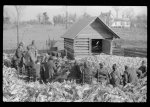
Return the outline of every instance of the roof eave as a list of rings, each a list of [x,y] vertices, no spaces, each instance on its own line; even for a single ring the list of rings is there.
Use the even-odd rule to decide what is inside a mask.
[[[108,26],[98,17],[96,17],[100,20],[98,21],[101,21],[104,26],[112,33],[114,34],[114,35],[113,39],[115,37],[116,38],[121,38]]]

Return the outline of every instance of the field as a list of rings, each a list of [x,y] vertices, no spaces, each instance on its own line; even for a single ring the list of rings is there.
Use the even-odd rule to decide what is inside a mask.
[[[51,40],[63,40],[63,39],[59,37],[66,31],[65,27],[60,26],[52,27],[54,26],[42,25],[26,25],[28,26],[24,26],[20,28],[20,40],[21,40],[25,43],[25,47],[26,46],[30,44],[32,40],[35,40],[36,44],[39,50],[40,49],[46,49],[46,40],[48,40],[49,36]],[[16,48],[17,38],[16,34],[16,30],[15,28],[11,28],[11,29],[4,30],[3,33],[3,49],[12,49]]]
[[[46,44],[46,39],[47,41],[49,37],[52,41],[53,39],[58,41],[55,45],[56,47],[57,45],[59,49],[63,49],[63,39],[59,37],[64,34],[66,30],[65,27],[65,26],[60,25],[53,27],[55,26],[45,25],[24,25],[20,27],[20,33],[19,31],[20,36],[20,40],[24,42],[26,46],[30,44],[32,40],[35,40],[36,42],[36,44],[39,50],[47,49]],[[130,48],[134,50],[137,49],[143,52],[147,52],[147,29],[138,28],[126,29],[117,28],[113,28],[114,31],[119,35],[121,39],[119,41],[121,44],[122,48]],[[16,29],[17,28],[14,27],[3,30],[3,50],[7,50],[14,49],[16,48],[17,39],[16,41]]]
[[[73,81],[65,81],[62,83],[57,82],[44,84],[40,84],[39,81],[26,83],[26,82],[18,78],[17,79],[16,70],[12,68],[9,68],[3,65],[3,101],[6,102],[147,102],[147,76],[143,79],[139,79],[137,84],[135,85],[129,83],[125,87],[119,88],[117,87],[113,88],[112,85],[100,84],[96,82],[90,85],[88,84],[80,85]],[[47,49],[46,45],[46,41],[50,37],[51,40],[55,39],[55,40],[59,41],[55,44],[59,49],[63,49],[63,39],[59,37],[64,34],[66,30],[64,26],[54,26],[56,27],[45,25],[28,25],[20,27],[20,39],[24,42],[26,46],[30,44],[32,40],[35,40],[37,46],[39,50]],[[78,62],[90,62],[90,69],[94,71],[98,66],[97,64],[100,62],[104,62],[105,66],[110,73],[111,71],[112,64],[116,63],[118,66],[118,71],[123,73],[125,64],[130,67],[134,67],[136,69],[140,67],[141,61],[145,60],[147,66],[147,58],[131,57],[116,56],[108,55],[101,55],[97,56],[90,56],[83,58],[77,57]],[[114,29],[118,34],[121,38],[120,42],[122,47],[127,49],[129,51],[131,50],[133,53],[136,49],[136,53],[137,52],[147,53],[147,29]],[[8,52],[6,50],[12,50],[16,48],[16,29],[13,27],[3,31],[3,53]],[[3,55],[3,60],[5,59]]]
[[[55,82],[44,84],[40,84],[38,81],[34,82],[26,82],[21,79],[18,78],[16,74],[16,70],[13,68],[9,68],[4,65],[3,66],[3,101],[6,102],[146,102],[147,100],[147,75],[145,78],[141,79],[138,80],[137,84],[133,84],[129,83],[126,86],[122,87],[114,87],[110,84],[104,84],[106,83],[101,84],[96,82],[94,77],[92,84],[78,84],[74,81],[65,81],[61,83],[57,82]],[[145,60],[146,62],[146,67],[147,65],[147,58],[143,58],[123,57],[107,55],[98,55],[96,56],[80,57],[76,57],[79,63],[83,61],[84,62],[85,61],[90,63],[90,69],[95,71],[98,66],[98,62],[104,62],[106,68],[107,68],[108,72],[111,72],[111,68],[112,64],[116,63],[118,66],[118,72],[122,72],[123,74],[124,69],[124,65],[128,65],[130,67],[138,68],[140,65],[141,61]],[[7,56],[3,59],[9,59]]]

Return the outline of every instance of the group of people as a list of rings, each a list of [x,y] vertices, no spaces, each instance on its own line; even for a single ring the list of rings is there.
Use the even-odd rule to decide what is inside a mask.
[[[60,66],[57,62],[61,60],[61,55],[53,52],[54,53],[48,53],[42,57],[42,56],[38,54],[38,51],[35,45],[35,41],[33,40],[31,44],[27,46],[26,50],[24,47],[24,43],[22,41],[18,46],[18,48],[17,48],[14,56],[12,62],[13,67],[17,69],[17,73],[18,75],[25,74],[27,75],[27,81],[43,80],[45,82],[50,80],[57,71],[60,71]]]
[[[112,84],[114,87],[119,86],[117,87],[124,86],[128,83],[131,83],[136,84],[139,78],[140,79],[141,79],[145,77],[146,75],[147,77],[147,69],[145,63],[145,61],[142,61],[141,65],[137,70],[133,68],[129,68],[131,67],[125,65],[125,69],[122,75],[117,69],[117,65],[115,64],[112,65],[112,70],[113,71],[109,72],[104,68],[102,63],[99,64],[100,68],[97,70],[96,77],[98,82],[103,82],[103,80],[106,80],[106,82]]]
[[[48,82],[54,80],[57,80],[57,78],[55,79],[55,75],[57,75],[57,76],[62,73],[64,69],[64,74],[68,70],[70,73],[67,75],[63,75],[69,80],[75,80],[79,83],[83,83],[82,84],[86,83],[91,84],[93,80],[93,76],[94,77],[98,80],[96,81],[102,83],[106,82],[108,84],[112,84],[114,87],[117,86],[119,87],[121,85],[125,86],[128,83],[136,83],[138,79],[138,78],[142,78],[146,76],[147,74],[147,69],[145,65],[145,61],[142,61],[141,65],[138,70],[133,69],[127,66],[125,66],[125,70],[122,75],[117,69],[117,65],[115,64],[113,64],[112,69],[112,71],[110,72],[105,68],[103,63],[99,63],[99,70],[98,68],[96,74],[91,70],[87,62],[81,63],[79,63],[76,61],[70,65],[68,64],[68,60],[66,57],[62,58],[61,53],[57,53],[53,52],[45,54],[42,58],[38,53],[38,51],[35,45],[35,41],[31,41],[33,42],[31,44],[27,46],[27,49],[24,48],[24,43],[21,42],[16,50],[16,52],[12,61],[13,61],[13,65],[17,70],[18,72],[16,73],[21,74],[25,72],[23,71],[26,71],[27,77],[27,81],[43,80],[43,82]],[[65,69],[66,68],[61,65],[64,65],[60,63],[64,62],[69,65],[69,66],[65,72],[64,68]],[[60,78],[63,78],[63,76],[60,76]]]
[[[77,63],[76,60],[71,70],[71,72],[68,79],[71,78],[71,79],[75,79],[77,83],[78,82],[83,84],[86,83],[91,84],[93,82],[94,78],[96,78],[98,83],[104,84],[103,83],[114,85],[112,86],[117,87],[125,86],[127,83],[131,83],[136,84],[138,81],[138,79],[141,79],[147,76],[147,69],[145,61],[142,61],[141,65],[138,69],[132,68],[128,66],[125,66],[125,69],[123,73],[120,72],[116,69],[118,68],[117,64],[113,64],[112,66],[112,70],[111,71],[104,67],[104,63],[99,63],[99,68],[95,71],[97,72],[92,71],[92,70],[89,63],[88,65],[88,62],[81,63]]]
[[[19,44],[17,48],[14,56],[13,57],[12,62],[12,66],[17,69],[17,74],[19,75],[25,73],[25,70],[29,71],[33,68],[35,68],[35,64],[36,64],[38,60],[37,59],[38,55],[38,51],[35,45],[35,41],[33,40],[31,44],[27,46],[27,47],[26,49],[23,42],[22,42]],[[28,72],[29,75],[31,75],[31,72]]]

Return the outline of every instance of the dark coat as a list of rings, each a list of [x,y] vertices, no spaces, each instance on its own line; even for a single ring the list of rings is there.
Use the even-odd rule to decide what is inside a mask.
[[[124,87],[128,82],[129,84],[129,72],[128,74],[127,70],[125,70],[123,76],[123,81]]]
[[[13,67],[17,69],[19,66],[19,68],[23,67],[23,58],[24,48],[22,47],[18,47],[16,50],[15,54],[12,59],[12,67]]]
[[[136,70],[132,68],[131,67],[128,71],[129,76],[128,79],[129,83],[136,83],[138,80],[137,73],[136,75]]]
[[[54,74],[54,70],[56,70],[56,67],[54,63],[53,64],[53,60],[50,60],[44,64],[45,71],[45,75],[44,73],[46,79],[48,79],[52,78],[52,77]]]
[[[111,83],[114,87],[120,85],[120,77],[117,71],[114,71],[110,73],[110,85]]]
[[[71,79],[69,80],[74,79],[80,79],[81,78],[81,74],[80,67],[77,65],[75,65],[71,68],[70,73],[68,76],[68,79]]]
[[[147,70],[146,66],[140,66],[138,69],[137,73],[139,78],[143,78],[143,77],[147,76]]]
[[[96,75],[96,77],[99,83],[99,81],[107,80],[109,83],[109,74],[105,68],[101,68],[103,69],[98,69]]]
[[[18,47],[16,50],[16,51],[15,55],[17,59],[21,59],[24,51],[23,47]]]
[[[83,72],[83,74],[84,82],[90,84],[92,81],[92,74],[91,70],[87,67],[85,68],[84,68],[82,72]]]

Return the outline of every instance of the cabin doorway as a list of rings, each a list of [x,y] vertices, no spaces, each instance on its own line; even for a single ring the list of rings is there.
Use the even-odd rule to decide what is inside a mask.
[[[102,51],[102,39],[91,39],[91,52],[94,53],[101,53]]]

